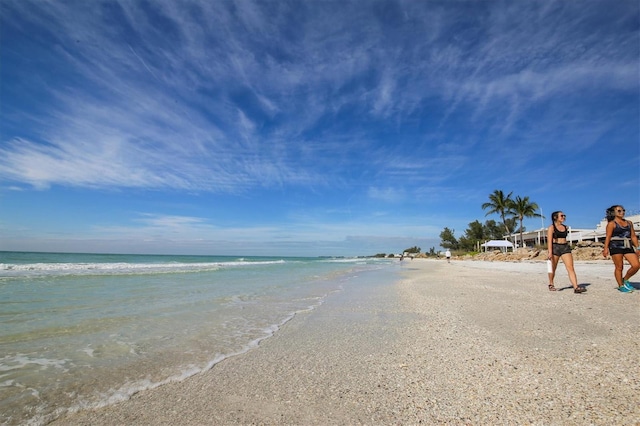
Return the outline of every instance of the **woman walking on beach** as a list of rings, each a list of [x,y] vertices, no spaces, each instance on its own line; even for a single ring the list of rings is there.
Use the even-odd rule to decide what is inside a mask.
[[[634,287],[630,285],[629,280],[632,276],[636,274],[640,268],[640,262],[636,251],[640,249],[637,237],[632,222],[625,219],[625,209],[619,205],[613,205],[606,212],[608,223],[606,227],[606,235],[603,253],[604,257],[611,255],[615,268],[614,275],[620,292],[627,293],[634,291]],[[630,266],[623,278],[623,270],[625,258]]]
[[[574,265],[571,247],[567,241],[568,229],[564,222],[567,216],[561,211],[552,212],[552,224],[548,229],[547,237],[548,245],[548,258],[552,263],[552,270],[548,273],[549,281],[548,287],[550,291],[556,291],[554,284],[555,273],[559,260],[562,259],[569,276],[569,278],[574,289],[574,293],[581,293],[586,292],[586,289],[578,285]]]

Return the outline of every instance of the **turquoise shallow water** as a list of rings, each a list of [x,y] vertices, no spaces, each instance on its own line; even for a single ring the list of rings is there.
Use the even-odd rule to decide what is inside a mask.
[[[297,313],[314,309],[362,273],[370,277],[389,275],[370,272],[393,269],[395,262],[382,259],[359,259],[120,255],[26,253],[0,252],[0,424],[45,424],[64,412],[109,404],[128,398],[135,392],[185,378],[210,368],[224,358],[245,352],[272,334]]]

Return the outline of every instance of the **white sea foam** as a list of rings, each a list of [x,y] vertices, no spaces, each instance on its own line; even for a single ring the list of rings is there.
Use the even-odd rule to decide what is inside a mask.
[[[4,353],[13,355],[0,358],[0,381],[4,394],[11,396],[0,402],[0,424],[10,419],[21,424],[46,424],[65,412],[106,405],[125,399],[139,391],[182,380],[209,369],[224,359],[251,350],[299,313],[315,309],[362,270],[378,270],[385,263],[366,259],[315,259],[113,255],[25,254],[13,253],[0,264],[0,284],[7,299],[6,315],[0,316],[0,332]]]
[[[79,350],[82,352],[88,355],[88,356],[93,358],[95,350],[93,348],[87,347],[86,348]]]
[[[12,355],[7,355],[0,359],[0,372],[6,372],[21,369],[31,365],[39,366],[38,368],[42,370],[51,367],[66,370],[66,364],[70,361],[67,359],[51,359],[40,357],[31,357],[25,354],[14,354]]]
[[[62,275],[116,275],[141,274],[179,273],[216,271],[223,268],[246,267],[285,263],[285,260],[263,261],[250,261],[240,260],[232,262],[217,262],[183,263],[176,262],[166,263],[49,263],[14,264],[0,263],[0,277],[14,277],[47,275],[51,276]]]

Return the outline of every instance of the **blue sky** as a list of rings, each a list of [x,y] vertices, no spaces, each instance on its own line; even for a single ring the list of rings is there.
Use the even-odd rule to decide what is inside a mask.
[[[640,209],[640,7],[637,1],[182,1],[171,0],[85,1],[3,0],[0,6],[0,250],[272,255],[361,255],[396,252],[411,246],[439,247],[439,233],[448,226],[459,238],[472,220],[495,219],[480,208],[496,188],[538,202],[545,216],[562,209],[573,227],[594,228],[611,204],[623,204],[629,211]],[[541,228],[541,219],[524,220],[527,229]]]

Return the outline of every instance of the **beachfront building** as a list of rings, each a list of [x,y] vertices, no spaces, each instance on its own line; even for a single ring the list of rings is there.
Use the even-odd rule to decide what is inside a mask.
[[[566,239],[571,243],[575,243],[583,241],[587,241],[604,242],[606,235],[606,229],[607,221],[605,217],[596,225],[595,229],[587,229],[573,228],[569,227],[569,234]],[[540,229],[524,232],[522,236],[525,244],[528,248],[537,245],[546,245],[547,227]],[[636,232],[640,231],[640,214],[634,214],[625,218],[632,222]],[[520,234],[517,232],[509,236],[509,241],[516,241],[516,247],[522,247],[522,243],[520,240]]]

